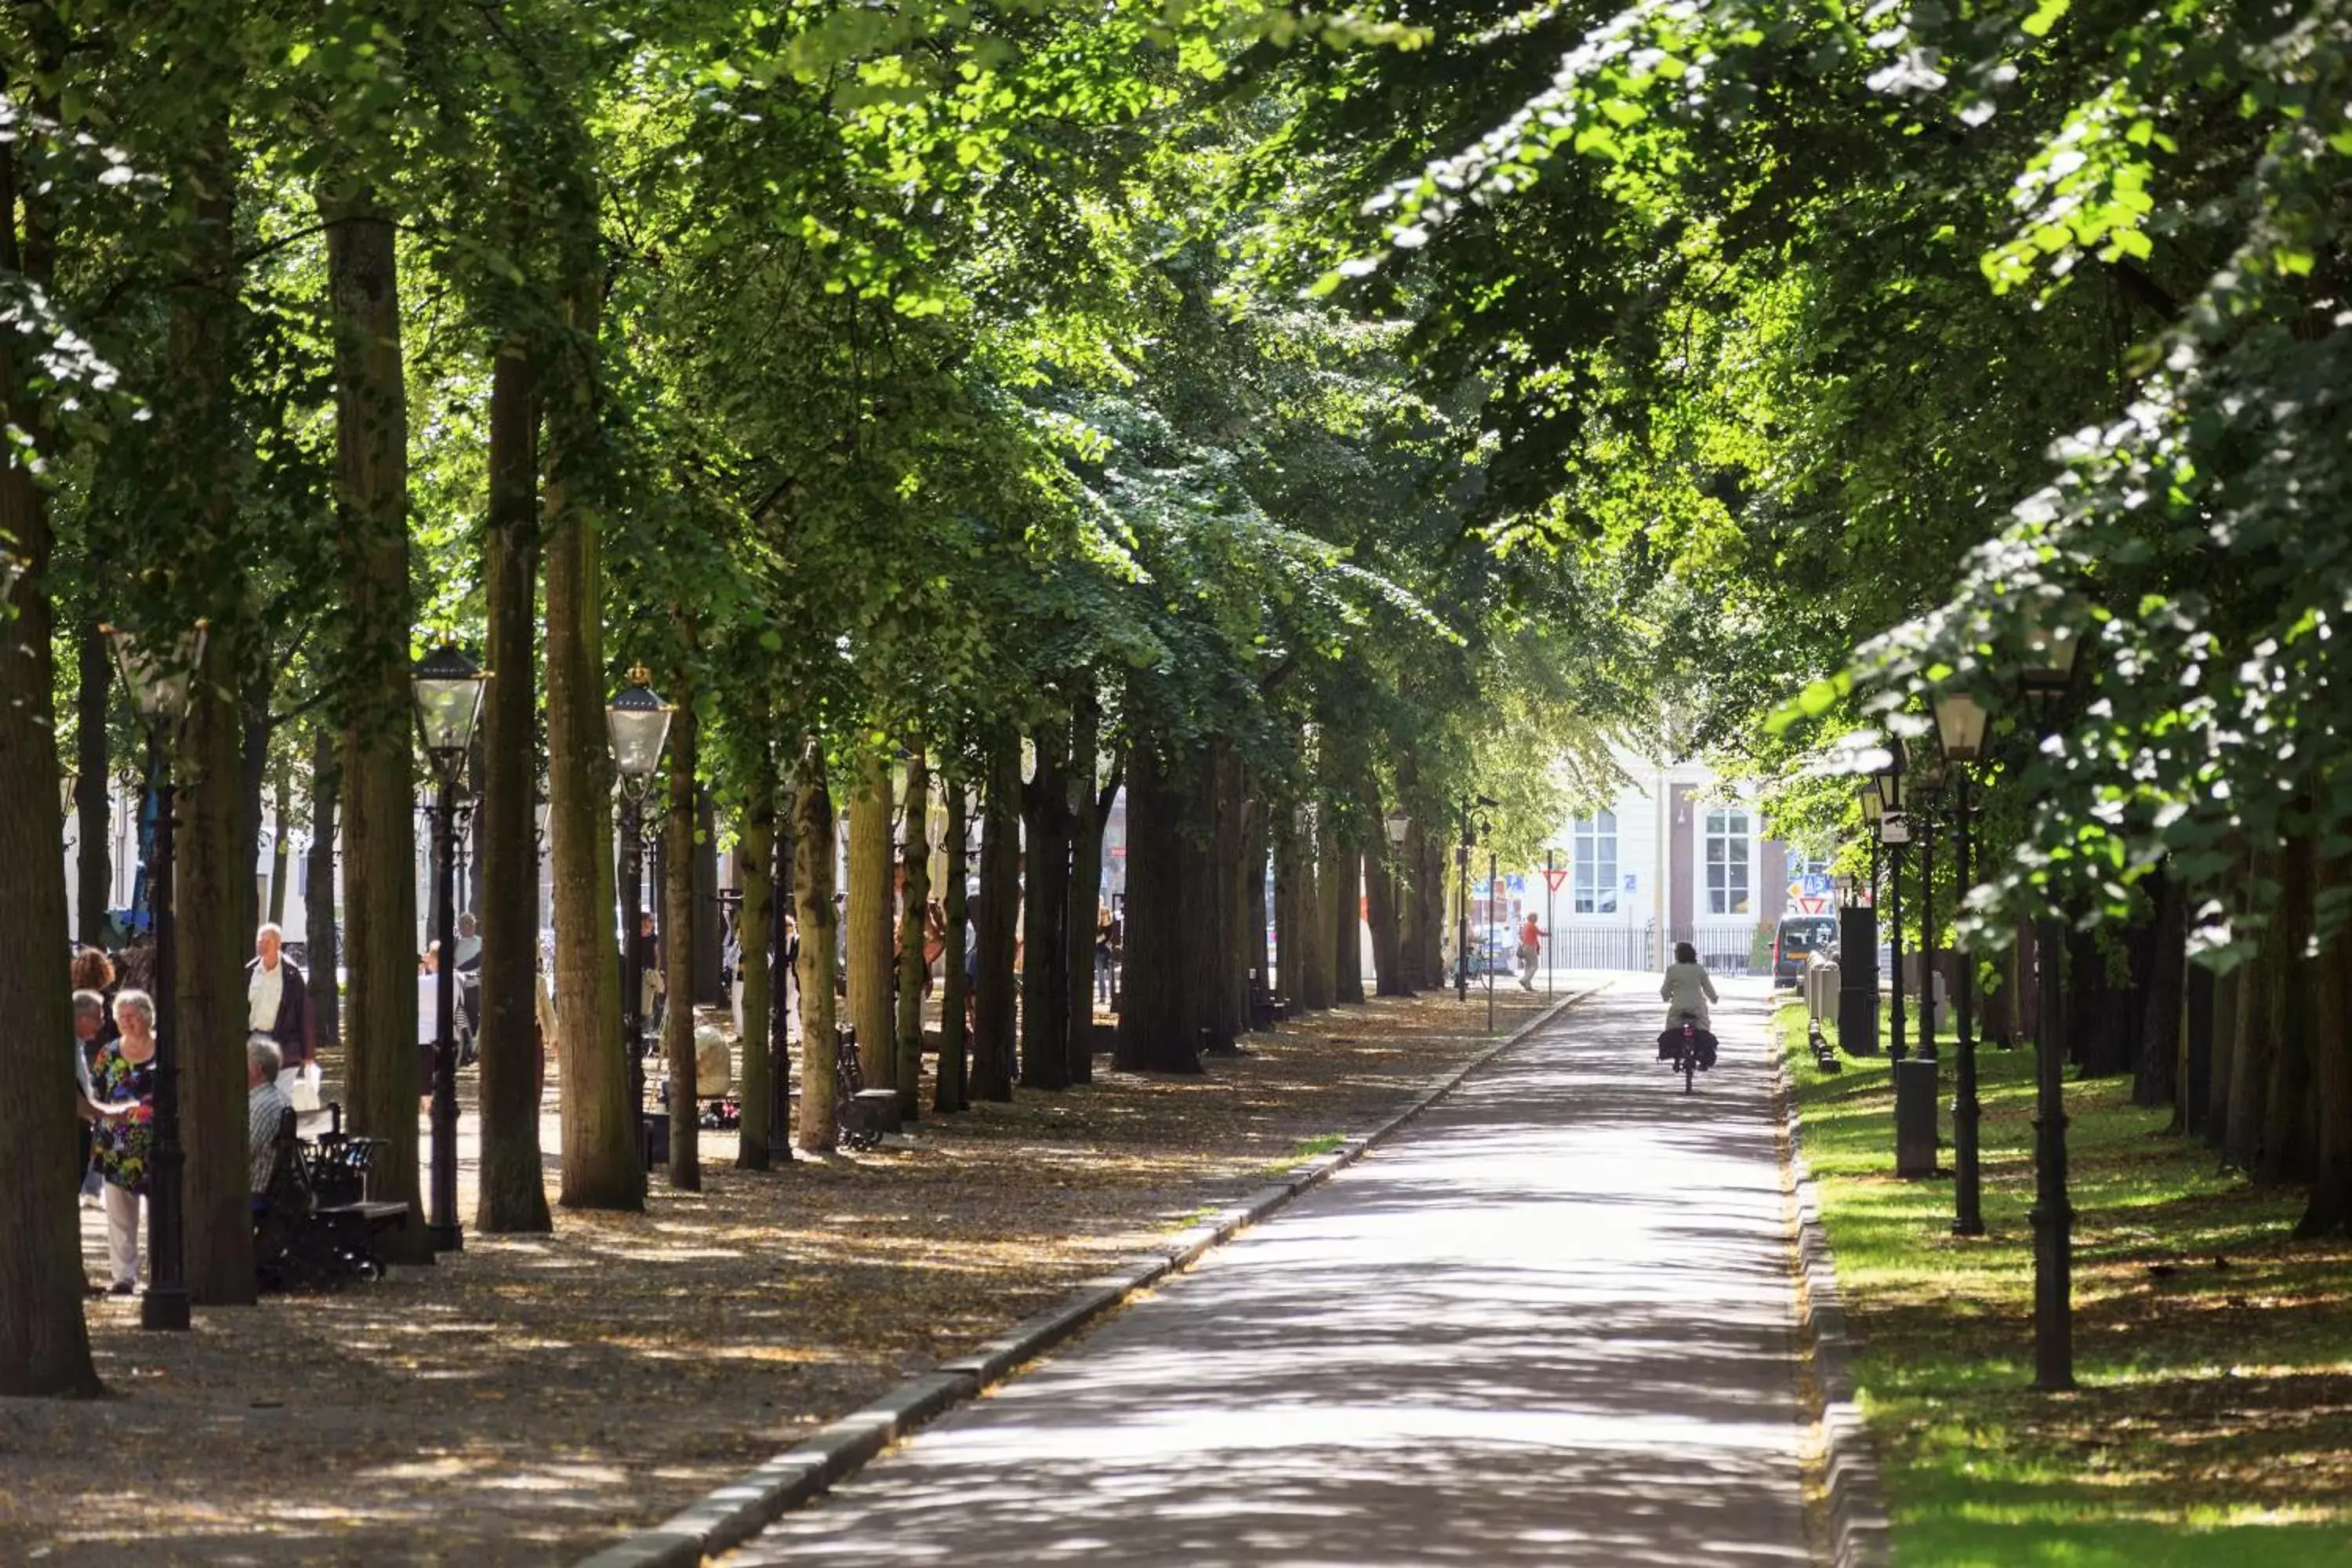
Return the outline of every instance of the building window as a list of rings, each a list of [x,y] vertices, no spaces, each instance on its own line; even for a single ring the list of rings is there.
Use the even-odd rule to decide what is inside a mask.
[[[1573,908],[1576,914],[1613,914],[1618,911],[1617,826],[1613,812],[1604,810],[1596,816],[1577,817],[1572,824]]]
[[[1709,810],[1706,819],[1706,868],[1708,912],[1715,915],[1743,914],[1750,911],[1750,852],[1748,816],[1743,809]]]

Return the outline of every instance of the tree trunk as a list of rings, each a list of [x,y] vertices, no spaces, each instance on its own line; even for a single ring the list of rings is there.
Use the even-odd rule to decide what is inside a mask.
[[[774,1086],[768,1026],[776,1000],[772,994],[784,954],[772,954],[772,929],[774,924],[772,864],[775,854],[775,782],[772,773],[764,709],[753,708],[750,721],[751,742],[755,751],[753,771],[741,803],[742,825],[737,842],[738,878],[741,896],[737,916],[739,976],[741,987],[741,1025],[738,1044],[741,1062],[737,1168],[747,1170],[767,1170]]]
[[[2168,873],[2158,877],[2156,911],[2149,937],[2150,969],[2144,1001],[2135,1076],[2133,1103],[2149,1108],[2173,1104],[2177,1099],[2182,1031],[2181,1026],[2186,980],[2185,937],[2186,895],[2176,878]]]
[[[695,895],[696,840],[698,819],[698,727],[689,670],[683,663],[674,677],[672,698],[677,707],[668,740],[667,853],[664,858],[662,962],[667,999],[662,1042],[669,1076],[669,1184],[675,1191],[700,1191],[701,1178],[698,1150],[699,1102],[695,1033],[695,967],[699,906]],[[691,617],[679,616],[682,639],[690,658],[697,633]]]
[[[1100,889],[1104,831],[1108,806],[1101,795],[1098,778],[1099,712],[1091,691],[1081,696],[1073,711],[1071,753],[1078,807],[1073,828],[1066,925],[1067,941],[1064,963],[1067,992],[1067,1081],[1075,1085],[1090,1082],[1094,1039],[1095,959],[1096,936],[1103,911]]]
[[[1244,770],[1237,753],[1228,741],[1213,741],[1208,757],[1211,773],[1206,799],[1214,810],[1209,843],[1213,921],[1203,936],[1214,959],[1207,995],[1210,1037],[1221,1052],[1235,1049],[1248,1022],[1246,979],[1240,929],[1245,918],[1246,898],[1243,874],[1248,806]]]
[[[2211,1058],[2209,1070],[2207,1110],[2200,1132],[2207,1144],[2218,1152],[2225,1146],[2228,1127],[2243,975],[2246,966],[2242,965],[2214,979]]]
[[[632,1062],[622,1041],[621,977],[614,946],[616,890],[612,801],[614,776],[605,711],[601,521],[593,509],[589,482],[598,442],[597,391],[587,362],[601,331],[602,282],[593,250],[576,234],[567,254],[565,313],[573,341],[547,362],[545,460],[542,476],[551,858],[556,943],[555,992],[561,1048],[561,1203],[572,1208],[642,1210],[646,1190],[639,1105],[632,1100]]]
[[[1035,774],[1024,790],[1025,837],[1020,1080],[1024,1087],[1057,1090],[1068,1087],[1070,1053],[1066,921],[1070,887],[1068,779],[1063,753],[1067,742],[1057,726],[1041,726],[1034,737]]]
[[[929,894],[929,847],[928,839],[929,775],[919,740],[909,748],[904,807],[905,818],[901,860],[904,880],[898,927],[898,995],[896,1026],[896,1079],[902,1119],[919,1120],[920,1075],[923,1041],[923,1006],[928,978],[924,937]]]
[[[1275,807],[1273,813],[1275,969],[1271,987],[1276,995],[1286,996],[1293,1008],[1303,1010],[1306,1005],[1303,977],[1307,902],[1301,883],[1306,879],[1304,849],[1299,826],[1300,813],[1294,807]]]
[[[2305,1177],[2311,1170],[2314,1135],[2310,1102],[2315,973],[2305,954],[2313,928],[2313,868],[2318,847],[2309,838],[2295,838],[2286,845],[2282,864],[2282,890],[2273,921],[2278,956],[2273,973],[2272,1021],[2274,1038],[2267,1083],[2261,1088],[2263,1127],[2253,1173],[2258,1184],[2279,1185]]]
[[[968,990],[966,975],[968,892],[965,846],[968,840],[967,790],[961,780],[950,777],[945,785],[945,847],[946,883],[944,892],[945,944],[942,957],[941,1026],[935,1089],[935,1108],[943,1114],[968,1109],[966,1007]]]
[[[1292,995],[1304,1010],[1327,1011],[1333,1004],[1332,963],[1333,922],[1329,915],[1328,879],[1319,846],[1329,835],[1328,814],[1319,809],[1301,824],[1298,832],[1299,868],[1297,885],[1299,911],[1299,984]]]
[[[2312,1121],[2316,1133],[2309,1197],[2294,1234],[2305,1238],[2352,1233],[2352,930],[2341,925],[2305,970],[2315,991],[2311,1002],[2313,1061]],[[2352,878],[2352,861],[2338,854],[2318,866],[2316,901],[2323,905]]]
[[[975,923],[978,946],[970,1091],[979,1100],[1011,1100],[1017,1006],[1014,969],[1020,896],[1020,752],[1017,740],[1000,739],[992,743],[984,816],[981,870],[981,906]]]
[[[1430,834],[1417,820],[1412,831],[1416,847],[1415,870],[1417,886],[1413,896],[1419,915],[1419,930],[1415,941],[1415,957],[1423,988],[1443,991],[1450,981],[1444,958],[1448,870],[1444,837]]]
[[[833,1151],[837,1140],[835,974],[835,818],[822,741],[811,736],[803,744],[799,763],[794,841],[793,879],[799,926],[799,962],[796,973],[802,1021],[801,1094],[797,1142],[803,1152],[821,1154]]]
[[[408,1204],[411,1213],[394,1243],[394,1261],[430,1261],[419,1196],[418,1114],[420,1092],[416,974],[418,951],[408,637],[413,616],[408,563],[405,409],[394,225],[379,212],[327,210],[331,288],[338,328],[336,352],[338,482],[345,640],[342,757],[345,883],[352,892],[344,912],[350,1007],[345,1040],[352,1132],[387,1140],[373,1179],[375,1198]]]
[[[341,1044],[337,871],[341,771],[333,728],[323,722],[314,727],[311,771],[311,840],[307,858],[304,936],[310,963],[307,977],[318,1045],[322,1047]]]
[[[1193,1000],[1184,971],[1184,878],[1190,868],[1184,856],[1182,806],[1157,749],[1157,738],[1147,733],[1134,736],[1128,761],[1128,896],[1125,907],[1125,964],[1114,1061],[1124,1070],[1197,1074],[1202,1071],[1195,1033]]]
[[[71,1030],[66,955],[58,939],[68,922],[64,876],[51,833],[58,769],[52,717],[54,676],[47,570],[52,532],[46,498],[26,463],[47,436],[11,334],[0,334],[0,392],[25,446],[10,445],[0,476],[0,952],[10,955],[0,966],[0,1079],[10,1087],[0,1098],[0,1396],[88,1396],[100,1393],[84,1318],[79,1229],[76,1206],[74,1089],[58,1064]],[[22,139],[0,152],[0,265],[44,287],[53,274],[52,204],[45,193],[23,192],[24,237],[18,241],[16,163]]]
[[[490,679],[484,700],[477,814],[481,894],[480,1029],[480,1159],[475,1228],[487,1234],[551,1230],[540,1134],[544,1043],[539,1037],[537,994],[540,866],[536,838],[538,506],[536,418],[530,360],[519,345],[508,345],[494,358],[489,411],[488,498],[484,595]]]
[[[893,954],[892,840],[893,792],[888,755],[870,744],[859,760],[856,790],[849,807],[847,997],[866,1086],[870,1089],[896,1088],[895,1022],[892,997]]]
[[[2227,1117],[2221,1152],[2226,1163],[2252,1173],[2259,1156],[2267,1089],[2276,1047],[2274,1007],[2277,974],[2284,958],[2279,941],[2284,916],[2276,912],[2258,936],[2254,954],[2240,968],[2233,1050],[2230,1065]],[[2282,855],[2275,849],[2263,849],[2252,856],[2252,874],[2260,880],[2275,882],[2280,875]]]
[[[283,926],[290,858],[289,820],[291,810],[291,770],[279,768],[273,782],[272,855],[267,917],[268,922]]]
[[[1330,884],[1333,953],[1333,993],[1336,1005],[1361,1005],[1365,1000],[1362,975],[1362,898],[1360,879],[1363,858],[1342,826],[1334,820],[1325,859],[1325,876]]]
[[[110,887],[110,822],[108,724],[112,680],[107,639],[93,618],[82,624],[78,639],[76,780],[74,807],[78,819],[76,922],[78,941],[89,947],[105,945]],[[26,409],[26,417],[37,417],[37,412]]]

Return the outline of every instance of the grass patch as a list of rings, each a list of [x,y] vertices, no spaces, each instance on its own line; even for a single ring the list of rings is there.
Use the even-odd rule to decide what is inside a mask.
[[[1951,1237],[1952,1181],[1894,1179],[1891,1076],[1885,1060],[1848,1059],[1843,1075],[1820,1074],[1806,1049],[1802,1008],[1780,1013],[1782,1044],[1847,1305],[1866,1411],[1882,1449],[1898,1568],[2058,1564],[2072,1568],[2248,1568],[2352,1562],[2352,1246],[2291,1240],[2299,1195],[2260,1192],[2218,1168],[2202,1143],[2166,1133],[2169,1113],[2132,1108],[2126,1079],[2068,1083],[2070,1177],[2075,1211],[2074,1328],[2077,1393],[2051,1396],[2032,1392],[2032,1052],[1980,1050],[1983,1239]],[[1949,1050],[1941,1090],[1948,1164]]]
[[[1334,1132],[1302,1141],[1291,1153],[1268,1168],[1273,1174],[1286,1173],[1339,1147],[1347,1141],[1344,1134]]]

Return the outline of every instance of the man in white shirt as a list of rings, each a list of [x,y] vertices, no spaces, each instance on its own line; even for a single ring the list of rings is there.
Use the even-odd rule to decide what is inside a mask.
[[[282,956],[282,931],[276,923],[265,923],[256,931],[256,959],[248,964],[248,1033],[268,1037],[277,1047],[282,1062],[277,1079],[280,1089],[289,1094],[303,1068],[312,1058],[311,1025],[306,982],[299,968]]]

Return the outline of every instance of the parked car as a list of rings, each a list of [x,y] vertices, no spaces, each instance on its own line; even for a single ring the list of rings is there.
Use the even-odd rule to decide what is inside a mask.
[[[1809,960],[1816,952],[1833,954],[1837,948],[1839,921],[1830,915],[1791,915],[1780,920],[1774,938],[1771,972],[1775,987],[1795,987],[1800,984]]]

